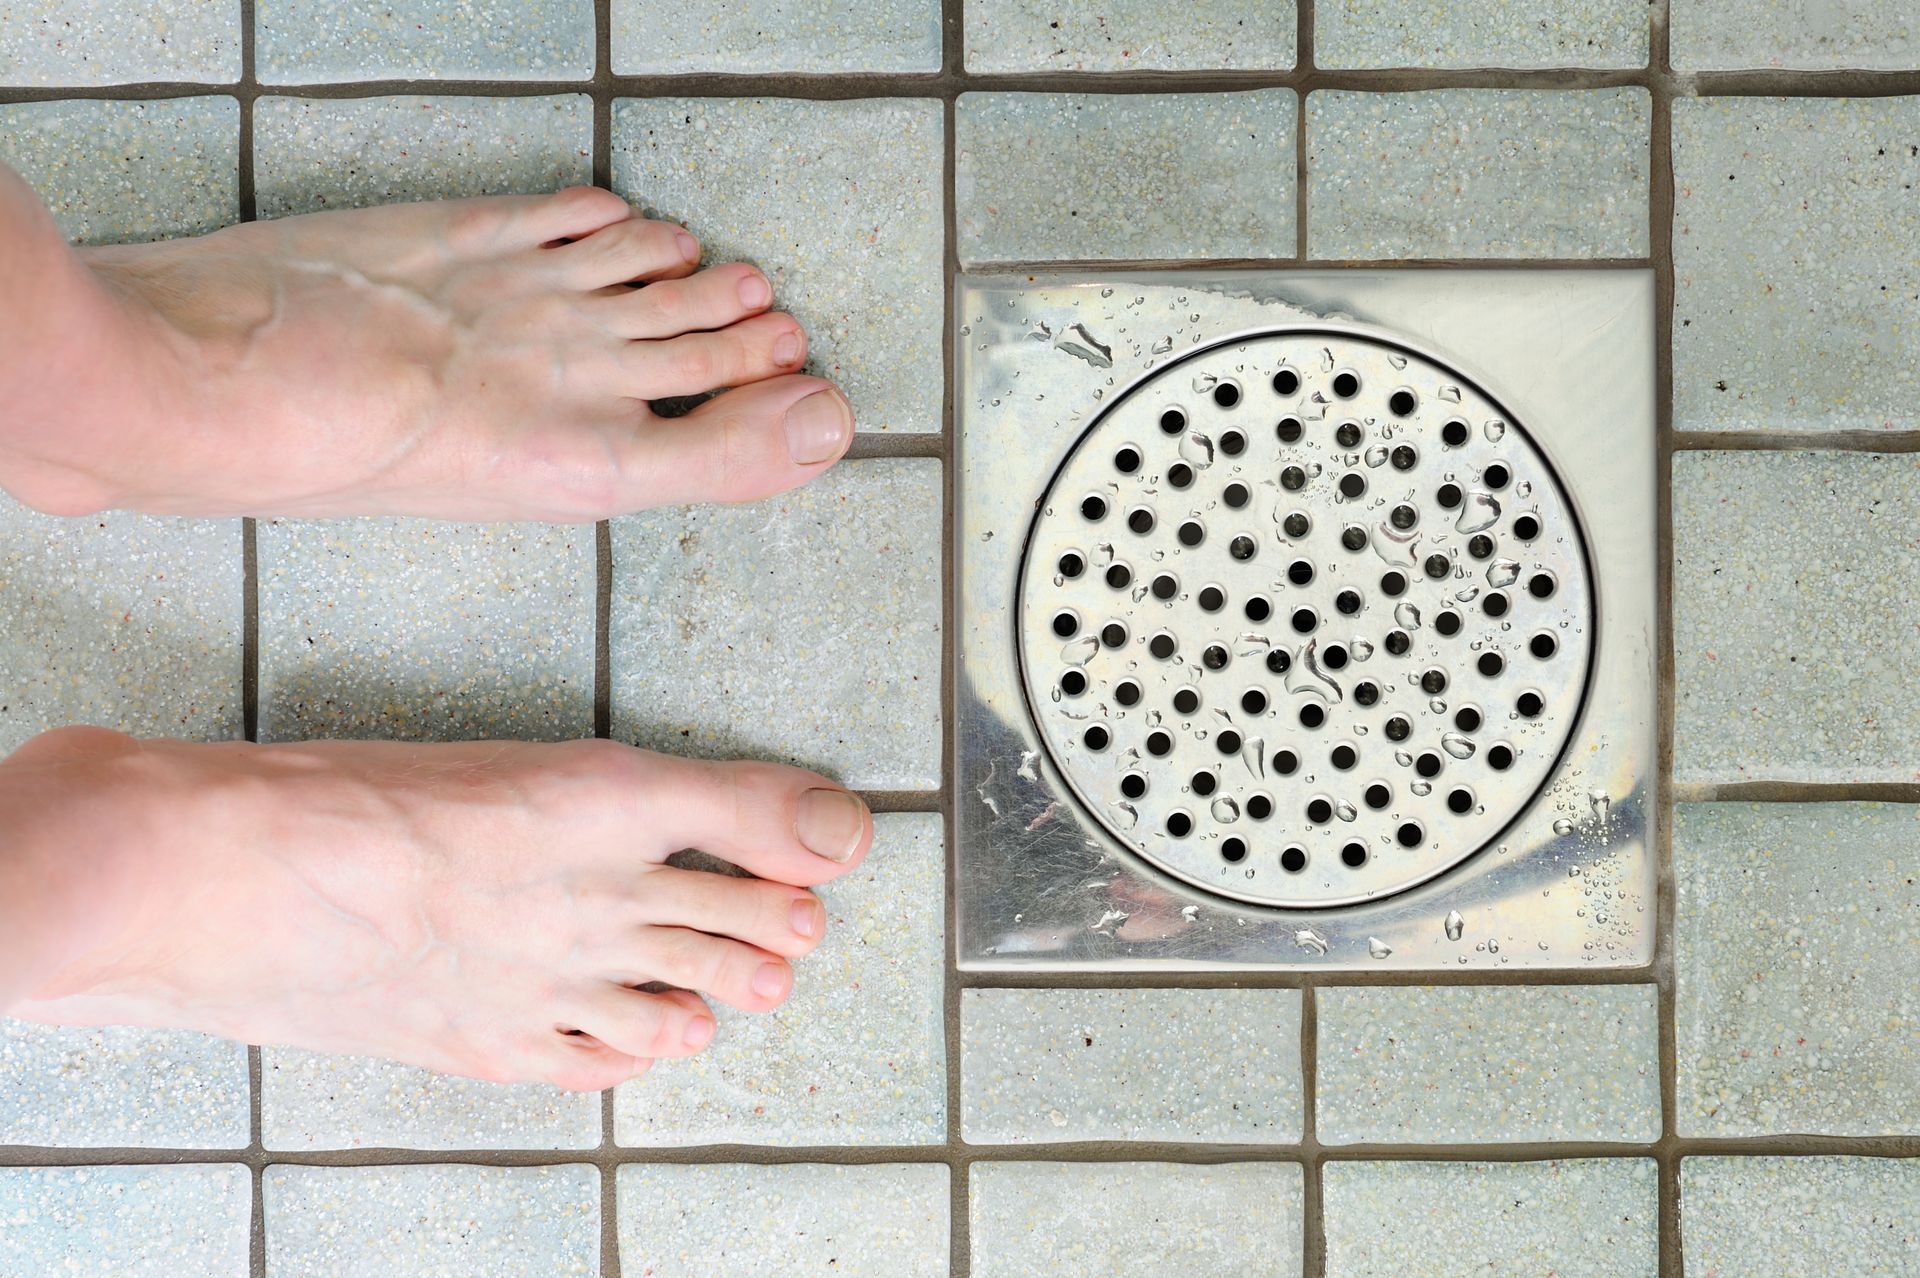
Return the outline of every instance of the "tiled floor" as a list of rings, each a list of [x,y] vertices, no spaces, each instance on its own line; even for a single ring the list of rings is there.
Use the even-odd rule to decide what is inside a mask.
[[[73,720],[193,737],[607,735],[694,754],[800,760],[864,789],[882,809],[874,857],[824,894],[832,932],[779,1015],[724,1018],[713,1050],[601,1097],[444,1079],[388,1064],[137,1031],[0,1026],[0,1274],[137,1274],[1055,1275],[1920,1274],[1920,717],[1911,585],[1920,568],[1920,9],[1910,0],[1491,0],[1487,2],[888,0],[808,5],[642,0],[29,0],[0,12],[0,148],[80,241],[142,240],[317,209],[598,181],[763,267],[813,335],[813,367],[848,387],[863,427],[853,460],[810,489],[748,508],[655,511],[594,529],[42,517],[0,500],[0,749]],[[1551,972],[1511,982],[1271,976],[1022,980],[956,971],[946,937],[946,368],[945,289],[956,268],[1043,262],[1452,263],[1489,260],[1652,268],[1660,282],[1669,576],[1665,869],[1655,964],[1596,986]]]

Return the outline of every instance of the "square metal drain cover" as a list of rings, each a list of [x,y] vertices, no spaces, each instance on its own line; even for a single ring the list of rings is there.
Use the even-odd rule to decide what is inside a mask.
[[[958,959],[965,968],[1632,966],[1650,961],[1654,899],[1648,813],[1654,746],[1655,445],[1652,276],[1638,271],[1399,271],[962,278],[958,304]]]

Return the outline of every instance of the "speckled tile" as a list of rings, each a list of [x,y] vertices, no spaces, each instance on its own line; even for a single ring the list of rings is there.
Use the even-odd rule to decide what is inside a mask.
[[[1317,65],[1332,68],[1406,68],[1439,69],[1502,68],[1537,69],[1564,67],[1615,69],[1645,67],[1649,56],[1650,22],[1647,0],[1486,0],[1468,7],[1441,3],[1409,4],[1401,0],[1320,0],[1315,7],[1314,51]]]
[[[0,157],[33,187],[69,239],[86,244],[126,243],[202,234],[239,220],[237,154],[240,115],[237,101],[228,97],[196,97],[142,101],[70,100],[0,105]]]
[[[1671,62],[1680,71],[1787,68],[1900,70],[1920,67],[1920,8],[1910,0],[1821,0],[1817,3],[1784,3],[1780,0],[1670,0]]]
[[[795,964],[795,986],[787,1003],[770,1014],[746,1014],[716,1007],[719,1028],[713,1045],[695,1057],[659,1061],[647,1075],[615,1090],[615,1140],[627,1146],[675,1146],[714,1143],[801,1145],[930,1144],[945,1139],[944,950],[944,852],[942,819],[936,814],[877,814],[873,849],[858,869],[818,890],[827,910],[827,935],[818,950]]]
[[[320,5],[304,0],[256,0],[256,40],[258,77],[263,84],[303,84],[385,79],[584,80],[593,74],[595,36],[592,0],[342,0]]]
[[[243,616],[242,540],[240,522],[161,519],[116,512],[71,519],[39,515],[0,495],[0,689],[0,751],[9,751],[43,730],[84,722],[141,735],[230,740],[242,733],[241,649]]]
[[[267,1047],[262,1054],[262,1144],[271,1151],[388,1147],[416,1149],[581,1149],[599,1144],[601,1103],[597,1094],[567,1091],[542,1084],[506,1085],[444,1075],[384,1060]]]
[[[933,789],[940,783],[941,557],[941,472],[935,460],[845,461],[801,489],[751,505],[678,508],[613,520],[612,736],[654,749],[699,756],[768,758],[821,770],[856,788]]]
[[[1298,1140],[1302,1125],[1299,1030],[1300,996],[1296,990],[1007,990],[966,990],[962,1003],[962,1110],[964,1139],[979,1144],[1105,1140],[1182,1141],[1247,1144]]]
[[[1344,259],[1455,258],[1601,258],[1642,256],[1647,253],[1651,101],[1646,89],[1633,87],[1589,91],[1462,89],[1386,94],[1317,90],[1307,100],[1307,193],[1309,252],[1314,257]]]
[[[1297,24],[1294,0],[1204,0],[1175,7],[1160,0],[1113,0],[1096,6],[1052,3],[1048,0],[970,0],[965,7],[965,65],[970,72],[1070,71],[1283,70],[1295,65]]]
[[[1674,222],[1674,412],[1676,429],[1802,431],[1920,428],[1920,269],[1913,247],[1920,237],[1920,97],[1839,99],[1677,98],[1673,104]]]
[[[1029,1278],[1095,1274],[1178,1275],[1182,1278],[1291,1278],[1301,1272],[1303,1185],[1300,1167],[1290,1163],[1239,1164],[978,1162],[971,1165],[971,1273],[974,1278]]]
[[[262,520],[257,526],[260,655],[259,732],[262,741],[319,737],[376,737],[411,740],[491,738],[557,740],[591,735],[594,668],[595,542],[591,526],[474,525],[383,518],[336,521]]]
[[[957,103],[955,196],[959,256],[964,264],[1025,260],[1292,257],[1297,247],[1295,224],[1296,95],[1285,89],[1238,93],[1097,95],[1020,93],[966,93]]]
[[[1377,1141],[1447,1144],[1562,1140],[1651,1141],[1660,1134],[1655,987],[1648,985],[1596,986],[1331,988],[1318,994],[1318,1135],[1327,1145]]]
[[[249,1141],[247,1053],[243,1044],[186,1031],[50,1026],[0,1018],[0,1144],[93,1147],[238,1148]]]
[[[774,286],[774,303],[804,323],[810,344],[807,370],[835,381],[848,393],[862,431],[939,432],[944,382],[943,330],[942,109],[937,101],[892,99],[833,100],[622,99],[613,106],[612,185],[651,215],[683,223],[701,240],[707,264],[743,259],[761,266]]]
[[[1813,1156],[1805,1157],[1689,1157],[1679,1164],[1685,1272],[1705,1278],[1766,1275],[1770,1278],[1904,1278],[1920,1272],[1920,1159]]]
[[[530,1275],[598,1275],[600,1174],[586,1164],[501,1169],[459,1164],[343,1168],[272,1165],[263,1172],[268,1278],[385,1278],[400,1273],[415,1278],[521,1278]]]
[[[1330,1162],[1323,1167],[1327,1278],[1393,1278],[1424,1273],[1524,1275],[1550,1275],[1554,1278],[1652,1278],[1658,1271],[1657,1165],[1650,1159],[1510,1163]]]
[[[212,1164],[172,1166],[100,1166],[0,1169],[0,1274],[37,1277],[171,1278],[246,1274],[248,1264],[251,1203],[250,1174],[245,1166]]]
[[[241,74],[241,0],[13,0],[0,14],[0,85],[63,86],[99,86],[151,81],[220,83],[237,81]]]
[[[541,193],[591,181],[592,112],[590,100],[582,95],[520,98],[408,97],[332,100],[262,97],[255,105],[256,207],[263,218],[335,208],[505,193]]]
[[[611,58],[616,74],[755,73],[936,72],[943,62],[940,0],[823,0],[807,5],[739,4],[721,0],[611,0]]]
[[[1677,1120],[1682,1135],[1717,1137],[1791,1133],[1847,1135],[1920,1134],[1920,895],[1911,863],[1920,839],[1920,806],[1867,803],[1679,804],[1674,825]]]
[[[711,1164],[624,1166],[617,1173],[622,1272],[657,1278],[780,1278],[803,1273],[830,1273],[841,1278],[944,1278],[948,1272],[949,1168],[936,1164],[847,1166]]]
[[[1773,779],[1818,782],[1914,781],[1920,770],[1920,692],[1908,675],[1920,658],[1920,639],[1911,623],[1913,583],[1920,570],[1920,458],[1795,451],[1791,452],[1682,452],[1675,456],[1672,482],[1675,718],[1674,775],[1682,783]]]

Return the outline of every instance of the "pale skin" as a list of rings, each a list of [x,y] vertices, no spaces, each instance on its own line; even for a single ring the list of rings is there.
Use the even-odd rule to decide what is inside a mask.
[[[707,1046],[717,1032],[709,1001],[757,1013],[777,1007],[792,990],[792,966],[821,942],[827,915],[811,890],[857,866],[871,847],[872,819],[859,799],[823,776],[782,765],[686,761],[605,742],[194,744],[76,726],[43,733],[0,762],[0,1012],[51,1024],[177,1026],[259,1043],[372,1055],[479,1078],[599,1090]],[[807,338],[751,265],[698,266],[700,247],[682,227],[642,218],[621,198],[595,189],[318,214],[153,245],[73,250],[19,176],[0,169],[0,487],[35,509],[70,516],[111,508],[196,516],[397,514],[461,520],[588,521],[668,503],[753,500],[805,483],[837,460],[852,439],[852,411],[832,384],[800,373]],[[721,876],[666,864],[688,847],[713,853],[756,877]],[[649,402],[727,388],[683,417],[658,417]]]

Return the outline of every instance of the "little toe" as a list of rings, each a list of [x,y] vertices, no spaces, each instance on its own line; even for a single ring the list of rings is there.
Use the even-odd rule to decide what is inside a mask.
[[[710,399],[682,417],[652,419],[623,439],[619,454],[623,487],[615,495],[624,510],[674,504],[752,501],[796,487],[822,472],[845,452],[853,437],[854,418],[846,399],[829,381],[793,374],[741,386]]]
[[[772,289],[762,272],[745,263],[731,263],[702,270],[686,278],[660,281],[639,289],[622,289],[606,294],[599,303],[610,331],[630,339],[662,339],[688,333],[721,329],[766,310],[772,299]]]
[[[622,973],[621,980],[634,974],[636,981],[658,981],[687,990],[699,991],[724,1004],[745,1011],[767,1011],[782,1004],[792,988],[792,967],[780,956],[741,942],[688,928],[643,926],[635,932],[627,959],[634,973]]]
[[[696,395],[724,387],[736,387],[797,370],[805,359],[807,345],[803,329],[790,315],[774,313],[752,316],[714,332],[692,332],[662,340],[630,342],[622,359],[623,395],[644,400]]]
[[[767,880],[809,888],[839,877],[858,865],[872,846],[873,817],[859,797],[815,773],[782,765],[753,762],[712,762],[655,756],[664,766],[649,770],[648,794],[640,796],[667,852],[697,847]]]
[[[804,889],[774,881],[664,866],[645,875],[638,897],[638,916],[643,923],[684,927],[739,940],[790,959],[800,957],[817,947],[825,930],[825,911],[819,899]]]
[[[524,201],[519,222],[528,240],[535,245],[549,244],[557,241],[585,239],[604,228],[633,219],[633,208],[622,197],[606,189],[589,186],[574,186],[545,196],[529,197],[505,197]]]
[[[716,1029],[713,1015],[699,995],[683,989],[651,993],[608,982],[586,995],[578,1015],[580,1029],[616,1052],[643,1059],[677,1057],[695,1054],[711,1043]]]
[[[609,225],[571,243],[560,244],[546,250],[567,285],[588,292],[620,284],[681,277],[693,273],[700,251],[696,239],[683,228],[671,222],[632,217]]]
[[[542,1051],[535,1078],[566,1090],[587,1092],[605,1090],[646,1072],[653,1063],[652,1058],[629,1055],[584,1032],[574,1035],[554,1034],[552,1044]]]

